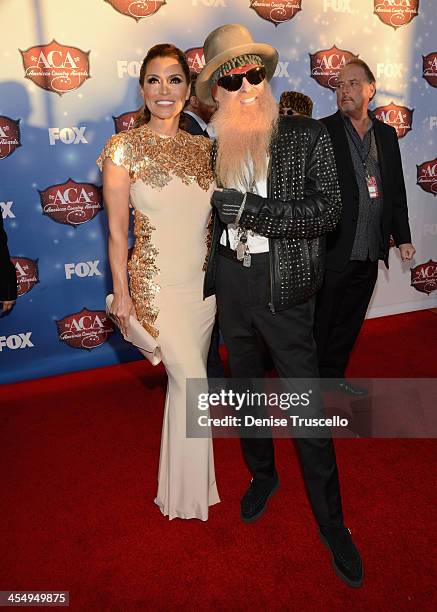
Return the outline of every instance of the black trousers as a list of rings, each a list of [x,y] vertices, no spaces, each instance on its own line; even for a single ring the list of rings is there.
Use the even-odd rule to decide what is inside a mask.
[[[318,374],[316,347],[313,336],[314,298],[290,309],[272,314],[267,305],[270,300],[269,254],[252,255],[252,264],[250,268],[243,267],[242,263],[219,254],[216,281],[216,294],[221,332],[228,350],[231,375],[237,378],[264,378],[263,352],[258,333],[262,338],[269,350],[280,378],[317,378]],[[325,526],[342,526],[343,520],[338,474],[333,442],[331,438],[317,439],[299,438],[296,442],[309,499],[317,522]],[[274,444],[271,438],[241,439],[244,457],[253,478],[258,481],[267,481],[275,476]]]
[[[343,272],[326,270],[324,283],[317,295],[314,334],[317,346],[320,376],[326,378],[343,378],[349,359],[350,354],[361,329],[376,282],[378,271],[378,261],[373,262],[369,261],[350,261]]]

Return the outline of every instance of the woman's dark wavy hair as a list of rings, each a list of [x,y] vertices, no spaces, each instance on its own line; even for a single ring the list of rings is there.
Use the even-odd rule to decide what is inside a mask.
[[[187,84],[190,85],[190,71],[184,52],[171,43],[164,43],[162,44],[158,44],[150,48],[142,63],[140,71],[139,82],[142,89],[143,87],[148,63],[154,59],[160,57],[172,57],[179,63],[184,73]],[[136,123],[136,127],[146,124],[150,121],[150,111],[145,104]],[[187,121],[185,116],[182,112],[179,119],[179,127],[185,130]]]

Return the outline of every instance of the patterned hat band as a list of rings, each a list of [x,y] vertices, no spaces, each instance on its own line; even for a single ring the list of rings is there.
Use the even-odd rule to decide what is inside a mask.
[[[306,95],[301,92],[289,91],[291,92],[286,91],[281,94],[280,98],[279,107],[286,107],[290,108],[299,113],[311,117],[313,108],[313,103],[310,97]]]
[[[244,66],[253,64],[263,66],[264,64],[260,56],[252,54],[246,54],[231,59],[222,64],[213,74],[212,79],[212,84],[216,83],[218,79],[230,72],[232,69]]]

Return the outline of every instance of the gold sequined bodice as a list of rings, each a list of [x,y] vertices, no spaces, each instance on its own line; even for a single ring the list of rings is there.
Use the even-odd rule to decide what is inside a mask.
[[[213,180],[210,161],[211,143],[208,139],[200,136],[194,136],[181,130],[173,137],[161,136],[145,125],[135,129],[114,135],[109,139],[97,161],[98,166],[102,167],[104,159],[109,158],[117,165],[123,166],[128,170],[132,183],[140,179],[153,188],[161,189],[170,183],[174,175],[179,178],[186,184],[191,184],[195,182],[204,190],[208,190]]]

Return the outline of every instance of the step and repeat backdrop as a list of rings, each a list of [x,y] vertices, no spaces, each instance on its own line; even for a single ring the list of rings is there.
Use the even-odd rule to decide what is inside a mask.
[[[256,41],[270,43],[279,50],[280,59],[272,85],[276,98],[285,90],[303,91],[314,100],[314,117],[326,116],[336,110],[334,90],[339,69],[353,55],[367,60],[377,78],[377,93],[372,106],[380,119],[394,126],[399,137],[408,196],[411,227],[417,252],[414,262],[402,265],[396,248],[391,251],[389,272],[381,266],[378,283],[368,316],[379,316],[437,306],[437,38],[437,3],[433,0],[87,0],[2,0],[0,7],[2,34],[0,41],[0,206],[19,285],[19,296],[14,311],[0,319],[0,382],[9,382],[107,365],[140,357],[124,343],[104,313],[105,295],[112,290],[106,251],[106,224],[100,174],[94,161],[105,142],[113,133],[132,128],[137,109],[141,106],[138,84],[140,63],[149,47],[160,42],[172,42],[186,51],[192,70],[199,71],[204,63],[202,44],[209,31],[225,23],[241,22],[251,30]]]

